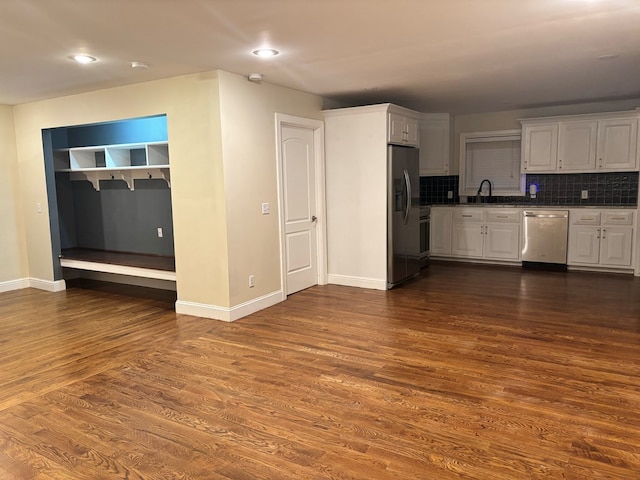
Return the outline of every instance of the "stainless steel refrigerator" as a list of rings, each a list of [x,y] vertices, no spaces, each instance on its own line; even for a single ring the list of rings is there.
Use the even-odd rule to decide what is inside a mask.
[[[388,145],[388,201],[387,230],[388,234],[387,247],[387,288],[392,288],[418,274],[420,269],[419,167],[419,149],[408,147]]]

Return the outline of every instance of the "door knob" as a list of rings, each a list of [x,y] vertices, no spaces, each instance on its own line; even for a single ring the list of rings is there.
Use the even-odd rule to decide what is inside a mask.
[[[311,218],[311,219],[312,222],[316,222],[317,220],[317,218],[314,214]]]

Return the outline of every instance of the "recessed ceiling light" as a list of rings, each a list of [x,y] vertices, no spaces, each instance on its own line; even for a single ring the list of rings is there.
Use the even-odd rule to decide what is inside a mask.
[[[269,48],[262,48],[253,51],[253,54],[263,58],[267,58],[275,56],[279,54],[277,50]]]
[[[131,63],[130,61],[131,68],[136,69],[147,69],[148,67],[148,65],[142,62],[136,61],[132,61]]]
[[[86,54],[76,54],[68,57],[69,59],[73,60],[78,63],[85,64],[92,63],[97,61],[97,58]]]

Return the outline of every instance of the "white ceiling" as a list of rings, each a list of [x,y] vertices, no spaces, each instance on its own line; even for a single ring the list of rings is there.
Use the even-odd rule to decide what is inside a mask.
[[[427,112],[476,112],[640,97],[640,0],[0,0],[0,103],[13,104],[190,73],[220,69],[244,75],[255,72],[263,74],[264,81],[311,92],[345,105],[392,102]],[[78,66],[66,57],[80,51],[99,57],[99,63]],[[252,55],[251,51],[263,45],[277,48],[282,54],[268,61]],[[131,60],[148,63],[148,70],[131,69]]]

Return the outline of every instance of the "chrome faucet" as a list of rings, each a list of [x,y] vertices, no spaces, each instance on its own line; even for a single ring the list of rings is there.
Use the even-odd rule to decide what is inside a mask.
[[[477,203],[481,203],[481,195],[483,186],[485,182],[487,182],[489,186],[489,202],[491,201],[492,191],[492,185],[490,180],[488,179],[483,179],[481,182],[477,192]]]

